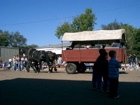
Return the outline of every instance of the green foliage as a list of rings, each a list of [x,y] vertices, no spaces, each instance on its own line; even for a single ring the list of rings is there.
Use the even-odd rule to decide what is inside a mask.
[[[7,31],[3,32],[4,31],[0,30],[0,46],[8,46],[8,37],[9,33]]]
[[[101,28],[104,30],[110,30],[121,29],[124,24],[117,22],[116,18],[114,21],[115,22],[112,22],[107,25],[101,25]]]
[[[139,29],[135,29],[135,35],[134,46],[132,51],[134,51],[134,53],[138,55],[138,58],[140,58],[140,27]]]
[[[25,36],[21,35],[20,34],[19,32],[15,32],[15,33],[12,34],[14,35],[10,35],[9,38],[9,46],[16,47],[25,47],[26,45],[26,43],[27,39],[23,37]]]
[[[66,22],[62,25],[57,27],[57,30],[55,35],[58,37],[59,40],[61,36],[66,32],[72,32],[72,29],[71,24],[70,24],[67,22]]]
[[[37,48],[38,46],[33,44],[31,45],[27,45],[26,48]]]
[[[85,10],[85,14],[82,14],[76,17],[74,17],[72,24],[70,24],[67,22],[66,22],[60,26],[57,27],[56,31],[55,36],[58,37],[59,40],[61,36],[63,36],[64,33],[67,32],[75,32],[88,31],[92,31],[94,29],[94,25],[97,24],[95,22],[96,18],[94,14],[92,13],[92,9],[89,8]]]
[[[19,32],[11,33],[11,35],[8,31],[2,32],[4,31],[0,30],[0,43],[1,41],[0,46],[11,47],[25,47],[26,45],[26,43],[27,39],[23,37],[25,36],[22,35],[21,36]]]
[[[74,30],[78,32],[83,31],[92,31],[94,28],[94,24],[96,24],[95,21],[96,19],[94,14],[92,13],[92,9],[86,9],[85,12],[85,14],[81,14],[80,16],[75,17],[73,23],[72,24],[72,28],[73,26]]]
[[[120,23],[115,20],[114,22],[107,24],[109,25],[104,25],[100,26],[103,27],[101,28],[107,30],[122,29],[120,28],[125,29],[126,40],[125,47],[126,45],[127,54],[132,53],[130,54],[135,54],[140,55],[140,29],[134,28],[133,26],[126,24]],[[140,56],[139,57],[140,59]]]

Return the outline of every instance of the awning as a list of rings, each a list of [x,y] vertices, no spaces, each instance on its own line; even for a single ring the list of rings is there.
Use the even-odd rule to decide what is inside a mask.
[[[77,32],[73,33],[64,33],[63,38],[62,36],[62,41],[89,41],[96,40],[94,41],[101,40],[117,40],[122,39],[122,35],[125,33],[125,29],[120,29],[116,30],[104,30],[90,31]]]

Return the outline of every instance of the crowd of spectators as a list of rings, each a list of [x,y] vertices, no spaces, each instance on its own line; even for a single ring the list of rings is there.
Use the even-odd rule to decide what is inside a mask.
[[[122,64],[122,70],[129,71],[139,71],[140,69],[140,60],[139,62],[136,54],[131,55],[133,54],[129,54],[128,57],[128,63],[126,64]]]

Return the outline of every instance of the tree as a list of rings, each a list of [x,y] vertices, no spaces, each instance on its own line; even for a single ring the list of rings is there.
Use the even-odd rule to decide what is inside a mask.
[[[138,29],[136,29],[135,32],[135,39],[134,48],[133,46],[134,52],[133,53],[137,54],[140,59],[140,28]]]
[[[85,12],[85,14],[81,14],[80,16],[75,17],[73,23],[72,24],[72,28],[74,29],[74,33],[76,30],[77,32],[84,31],[92,31],[94,29],[94,25],[97,24],[95,22],[96,18],[94,14],[92,13],[92,9],[86,9]]]
[[[88,31],[92,31],[94,29],[94,25],[97,24],[95,22],[96,18],[94,14],[92,13],[92,9],[89,8],[85,10],[85,14],[82,14],[74,18],[72,24],[70,24],[67,22],[66,22],[60,26],[57,27],[56,31],[55,36],[58,37],[59,40],[61,36],[63,36],[64,33],[67,32],[75,32]]]
[[[0,30],[0,46],[8,46],[9,42],[8,44],[8,37],[9,33],[7,31],[3,32],[4,31]]]
[[[57,27],[57,30],[55,35],[57,36],[55,37],[58,37],[59,40],[61,36],[66,32],[72,32],[72,29],[71,24],[70,24],[67,22],[66,22],[62,25]]]
[[[127,53],[138,54],[138,51],[140,51],[140,44],[139,46],[140,42],[139,44],[140,39],[139,41],[140,35],[140,30],[137,29],[130,25],[126,24],[120,23],[115,20],[115,21],[108,24],[109,25],[104,25],[100,26],[103,27],[101,28],[107,30],[122,29],[120,28],[125,29],[126,41],[125,45],[126,47]]]
[[[136,33],[135,32],[136,30],[133,26],[125,24],[125,25],[122,26],[123,29],[125,29],[126,41],[126,46],[125,44],[127,52],[128,53],[133,53],[134,51],[133,47],[134,49],[135,39]]]
[[[117,22],[116,18],[114,21],[115,22],[112,22],[107,25],[101,25],[101,28],[104,30],[110,30],[121,29],[124,24],[122,23]]]
[[[26,45],[26,43],[27,39],[23,37],[25,36],[19,34],[21,33],[18,32],[14,32],[16,33],[12,33],[11,36],[10,34],[8,38],[9,42],[9,47],[25,47]]]
[[[38,46],[33,44],[31,45],[27,45],[26,48],[37,48]]]

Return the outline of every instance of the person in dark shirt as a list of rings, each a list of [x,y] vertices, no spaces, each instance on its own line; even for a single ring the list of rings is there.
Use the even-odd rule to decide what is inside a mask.
[[[99,51],[100,55],[97,59],[93,67],[93,70],[92,83],[93,88],[96,88],[97,90],[101,90],[101,89],[102,77],[103,79],[103,91],[106,92],[107,92],[108,83],[107,85],[108,81],[108,66],[107,55],[107,51],[106,53],[105,49],[100,49]]]

